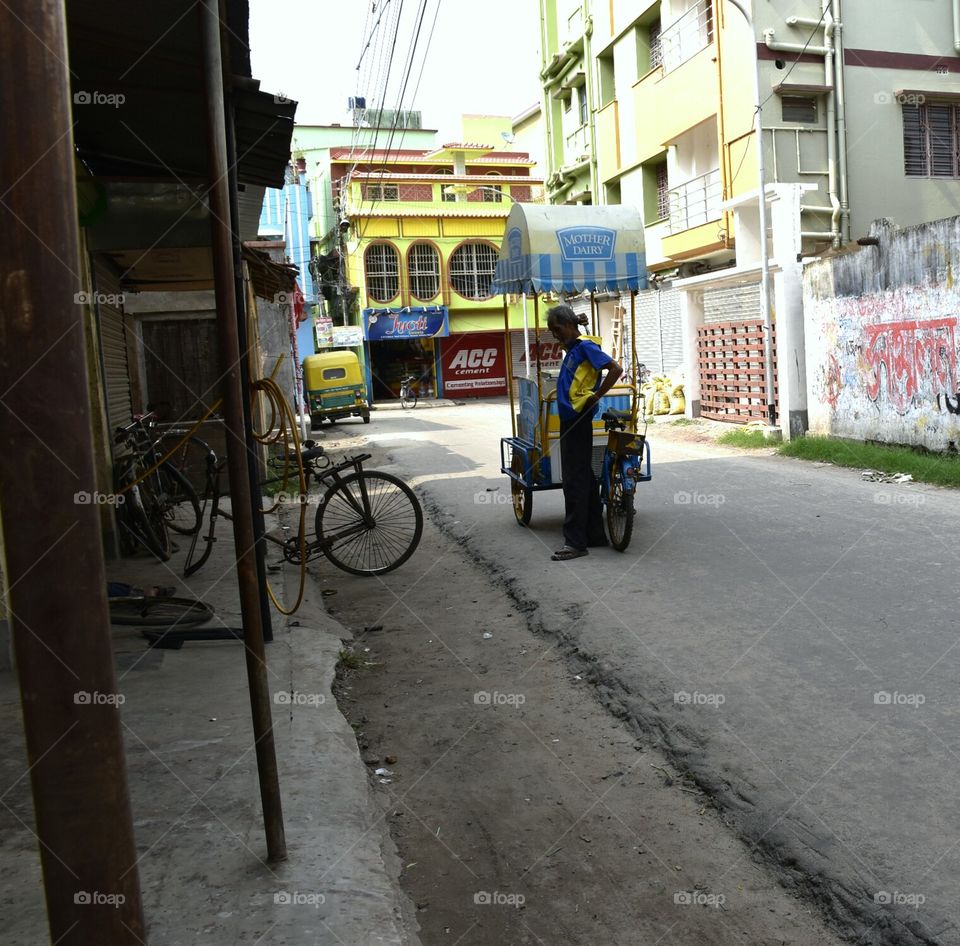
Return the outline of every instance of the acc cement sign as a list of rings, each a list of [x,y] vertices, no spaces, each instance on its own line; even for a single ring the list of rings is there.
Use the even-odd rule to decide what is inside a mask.
[[[563,260],[567,262],[580,262],[585,261],[608,262],[614,259],[616,239],[616,230],[595,226],[577,226],[557,230],[556,234]]]

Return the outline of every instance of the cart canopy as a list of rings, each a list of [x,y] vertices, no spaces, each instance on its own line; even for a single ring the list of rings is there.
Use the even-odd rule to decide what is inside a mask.
[[[643,222],[636,208],[622,205],[606,206],[563,205],[547,206],[515,203],[510,211],[492,285],[492,293],[522,293],[639,290],[647,287]]]

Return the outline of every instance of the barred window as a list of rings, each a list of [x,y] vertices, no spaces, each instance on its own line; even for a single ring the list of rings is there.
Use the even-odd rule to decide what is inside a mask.
[[[435,247],[428,243],[415,243],[410,247],[407,263],[411,294],[420,301],[428,301],[432,299],[440,292],[440,264],[439,255]]]
[[[960,164],[958,160],[958,125],[960,121],[960,107],[952,104],[903,104],[905,176],[919,177],[960,178]]]
[[[669,203],[668,165],[665,161],[656,167],[657,207],[658,219],[665,219],[670,216]]]
[[[399,200],[399,187],[395,184],[367,184],[364,188],[364,197],[366,200],[379,201],[395,201]]]
[[[498,250],[488,243],[463,243],[454,251],[450,258],[449,264],[451,284],[456,292],[465,298],[479,300],[490,298],[492,294],[490,289],[498,256]]]
[[[367,250],[364,257],[366,274],[366,284],[368,296],[375,302],[384,303],[391,301],[399,292],[399,257],[396,249],[390,244],[372,244]]]

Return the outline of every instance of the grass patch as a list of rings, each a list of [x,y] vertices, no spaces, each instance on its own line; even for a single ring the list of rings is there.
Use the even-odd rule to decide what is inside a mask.
[[[344,667],[351,670],[359,670],[364,665],[364,661],[358,654],[351,650],[345,649],[339,650],[339,663]]]
[[[670,423],[673,426],[692,426],[696,424],[696,421],[692,419],[684,417],[680,417]]]
[[[724,433],[718,437],[716,442],[723,445],[751,449],[774,446],[774,443],[766,438],[763,431],[754,429],[749,430],[741,429],[734,429]]]
[[[879,445],[821,437],[808,436],[784,443],[778,448],[781,455],[865,470],[869,469],[888,474],[910,474],[915,481],[960,488],[960,457],[916,450],[909,447]]]

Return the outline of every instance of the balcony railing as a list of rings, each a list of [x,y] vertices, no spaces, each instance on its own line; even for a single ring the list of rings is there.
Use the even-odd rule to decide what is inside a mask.
[[[669,232],[673,234],[699,226],[721,218],[722,184],[720,170],[717,169],[669,190]]]
[[[714,27],[712,5],[712,0],[699,0],[678,19],[663,30],[659,37],[660,51],[664,73],[668,73],[681,65],[710,44],[714,37]]]

